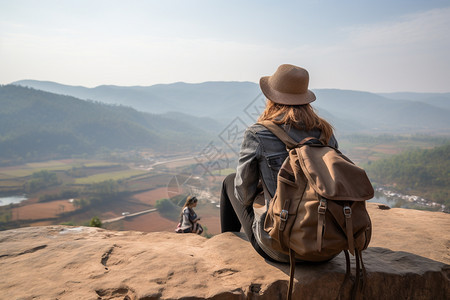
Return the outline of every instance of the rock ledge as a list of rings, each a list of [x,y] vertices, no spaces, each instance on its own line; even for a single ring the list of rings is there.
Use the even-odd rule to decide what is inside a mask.
[[[165,232],[148,233],[107,231],[103,229],[84,227],[48,226],[24,228],[0,232],[0,268],[2,272],[0,287],[4,299],[206,299],[284,299],[289,277],[289,265],[267,262],[259,256],[241,234],[226,233],[207,239],[196,235]],[[403,251],[395,252],[381,247],[370,247],[363,254],[368,276],[366,295],[368,299],[445,299],[450,293],[450,265]],[[294,299],[335,299],[345,274],[345,258],[341,255],[327,263],[316,265],[297,264]]]

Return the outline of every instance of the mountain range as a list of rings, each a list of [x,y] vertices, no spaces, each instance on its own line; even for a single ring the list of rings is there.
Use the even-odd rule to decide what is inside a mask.
[[[235,118],[243,114],[247,106],[259,97],[264,101],[264,97],[261,93],[258,84],[250,82],[208,82],[193,84],[180,82],[171,84],[160,84],[149,86],[136,86],[126,87],[105,85],[92,88],[65,85],[53,82],[30,80],[23,80],[12,83],[16,85],[25,86],[54,93],[73,96],[82,99],[88,99],[111,104],[116,104],[133,107],[137,110],[157,114],[176,112],[198,117],[204,117],[211,118],[225,125]],[[313,89],[318,99],[312,103],[321,116],[331,121],[338,133],[362,132],[367,133],[419,133],[448,134],[450,130],[450,93],[388,93],[378,94],[360,91],[329,89]]]
[[[130,107],[82,100],[69,96],[60,95],[30,88],[13,85],[0,86],[0,164],[16,163],[24,160],[51,159],[83,154],[91,154],[102,149],[121,149],[125,150],[141,148],[145,148],[161,152],[182,152],[199,150],[214,137],[218,123],[211,119],[203,118],[197,118],[180,113],[152,114],[138,111]],[[198,126],[203,122],[207,122],[210,126]]]
[[[27,80],[0,87],[0,164],[16,163],[25,160],[50,159],[97,152],[102,149],[112,150],[147,148],[161,153],[187,151],[201,151],[210,141],[226,142],[222,135],[228,135],[240,125],[242,130],[256,120],[264,107],[265,100],[257,84],[249,82],[208,82],[196,84],[180,83],[138,87],[101,86],[94,88],[78,87],[49,82]],[[321,116],[327,119],[334,125],[337,135],[359,133],[373,134],[386,133],[397,134],[401,133],[412,134],[416,133],[449,135],[450,131],[450,94],[418,94],[408,93],[378,94],[356,91],[329,89],[313,90],[318,98],[312,104]],[[239,146],[240,142],[238,139],[231,145],[235,151]]]

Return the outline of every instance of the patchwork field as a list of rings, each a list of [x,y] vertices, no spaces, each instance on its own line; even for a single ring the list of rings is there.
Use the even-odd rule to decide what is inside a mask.
[[[76,179],[74,183],[77,184],[89,184],[96,183],[108,180],[121,180],[129,178],[135,176],[146,174],[149,172],[141,170],[129,169],[128,170],[124,170],[111,172],[107,172],[93,175]]]
[[[121,217],[123,213],[134,213],[154,208],[158,200],[172,198],[181,193],[192,192],[201,200],[195,211],[201,218],[201,223],[207,227],[209,233],[216,234],[220,232],[219,210],[216,206],[219,199],[222,179],[236,170],[230,166],[221,170],[213,170],[195,175],[185,170],[193,170],[197,162],[193,157],[165,158],[151,168],[144,166],[132,167],[128,164],[98,160],[72,159],[23,164],[18,166],[0,167],[0,195],[23,194],[25,185],[30,179],[33,173],[45,170],[57,175],[58,183],[28,195],[30,200],[11,206],[0,206],[0,222],[16,222],[13,226],[47,225],[65,223],[76,225],[87,224],[92,217],[97,216],[102,220],[106,220]],[[431,148],[439,144],[440,140],[425,140],[421,137],[413,139],[409,137],[397,139],[390,137],[375,138],[363,136],[364,137],[344,137],[339,141],[341,151],[358,164],[363,164],[390,156],[412,148]],[[95,184],[110,180],[118,183],[118,190],[124,194],[119,198],[107,199],[97,205],[84,209],[69,202],[69,198],[52,198],[47,202],[39,202],[39,197],[47,195],[57,195],[66,190],[78,190],[81,197],[89,197],[86,193]],[[173,231],[178,220],[164,218],[157,211],[104,225],[110,229],[122,230],[157,231]]]
[[[60,201],[55,201],[43,203],[34,203],[13,208],[12,211],[12,221],[23,220],[29,220],[42,219],[57,218],[61,213],[74,211],[76,209],[73,204],[66,200],[58,200]]]
[[[83,160],[63,160],[33,163],[12,167],[0,167],[0,191],[8,189],[20,190],[33,174],[43,170],[57,174],[59,184],[50,186],[31,195],[28,200],[16,205],[0,207],[0,214],[10,215],[7,219],[18,224],[29,225],[47,225],[63,223],[77,225],[87,224],[92,217],[96,216],[103,220],[113,219],[120,217],[125,213],[134,213],[146,210],[155,206],[158,200],[169,198],[168,186],[178,172],[176,168],[187,166],[195,162],[190,158],[188,159],[172,160],[159,164],[157,168],[151,170],[140,168],[131,168],[126,165],[105,161]],[[128,193],[122,198],[109,201],[104,204],[94,206],[87,210],[75,205],[77,197],[71,202],[67,199],[56,199],[45,202],[39,202],[39,198],[48,194],[55,195],[67,189],[74,189],[82,191],[92,185],[109,180],[122,182],[119,190],[127,189]],[[105,224],[105,227],[119,230],[162,231],[173,231],[178,221],[162,217],[157,210],[154,212],[124,219],[116,222]],[[202,217],[202,222],[208,229],[210,233],[218,233],[220,229],[217,206],[212,205],[199,208],[198,212]],[[171,190],[170,198],[185,191],[181,185],[176,191]],[[222,177],[215,174],[215,178]],[[205,181],[210,185],[211,181]]]
[[[159,188],[156,188],[156,189],[137,194],[136,193],[133,197],[139,201],[153,206],[156,204],[156,201],[161,199],[168,198],[168,194],[167,187],[163,187]]]
[[[83,166],[87,168],[97,168],[116,167],[121,165],[114,163],[102,161],[84,160],[78,159],[71,159],[67,160],[63,160],[51,161],[35,163],[29,163],[21,165],[16,166],[0,167],[0,180],[4,179],[13,178],[18,178],[30,176],[34,173],[42,170],[53,171],[66,171],[74,168]]]

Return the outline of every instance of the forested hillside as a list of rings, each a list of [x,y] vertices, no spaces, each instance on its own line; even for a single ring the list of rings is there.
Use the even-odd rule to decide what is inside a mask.
[[[104,104],[98,102],[86,101],[67,96],[58,95],[29,88],[10,85],[0,86],[0,164],[14,163],[24,161],[50,159],[65,157],[77,154],[91,154],[103,149],[135,149],[141,147],[146,147],[158,151],[168,151],[182,145],[187,150],[202,146],[211,138],[212,134],[204,130],[211,126],[198,127],[188,122],[183,121],[183,117],[173,118],[165,116],[139,112],[132,108],[123,106]]]
[[[180,82],[169,84],[158,84],[150,86],[121,86],[103,85],[92,88],[88,88],[80,86],[70,86],[51,82],[31,80],[24,80],[12,83],[16,85],[31,87],[37,89],[59,94],[70,95],[82,99],[89,99],[110,104],[121,104],[132,107],[138,110],[153,113],[164,113],[173,111],[182,112],[192,115],[220,119],[227,123],[231,118],[235,118],[253,99],[261,93],[259,86],[254,83],[248,82],[209,82],[194,84]]]
[[[441,204],[450,205],[450,144],[431,149],[407,151],[401,154],[393,156],[387,159],[377,161],[370,164],[366,168],[370,178],[374,181],[381,184],[394,186],[397,190],[422,196]]]

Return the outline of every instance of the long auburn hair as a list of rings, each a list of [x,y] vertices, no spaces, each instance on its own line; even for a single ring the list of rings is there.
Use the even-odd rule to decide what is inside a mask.
[[[318,116],[310,104],[300,105],[287,105],[279,104],[267,99],[266,108],[257,120],[260,121],[269,120],[279,125],[284,124],[301,130],[310,131],[316,129],[320,130],[323,135],[323,143],[327,144],[333,134],[333,126],[324,119]]]

